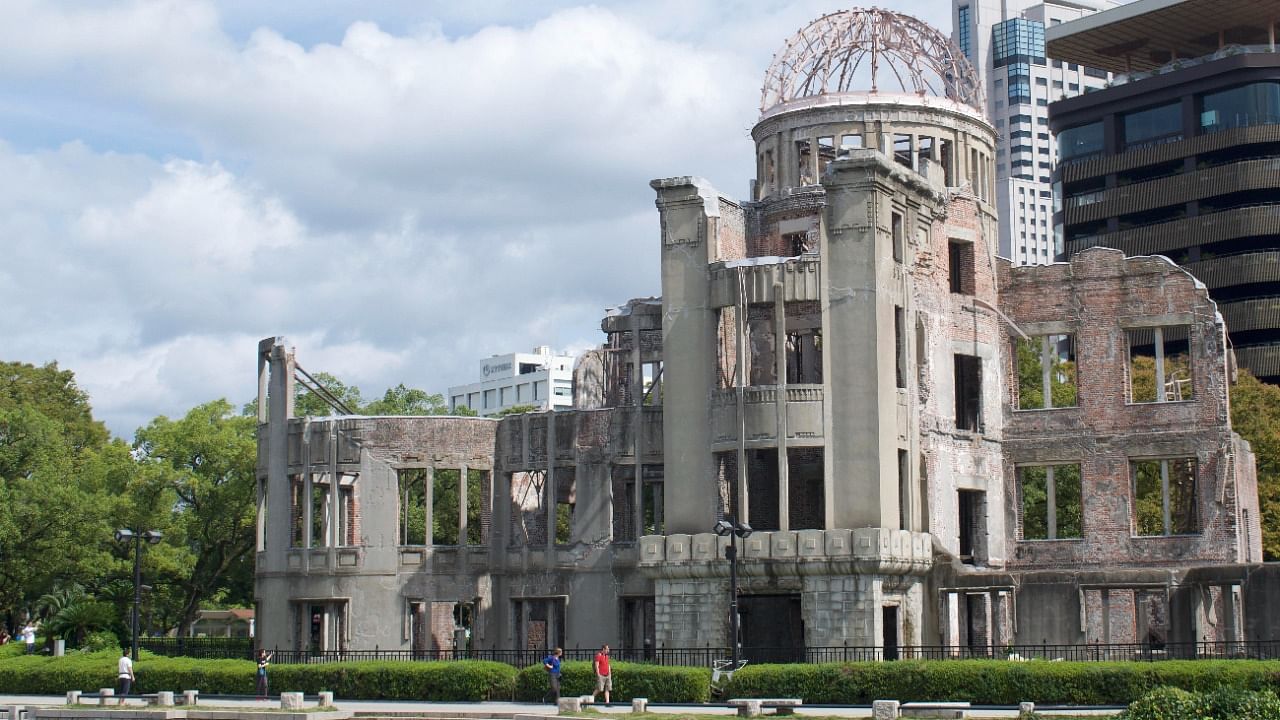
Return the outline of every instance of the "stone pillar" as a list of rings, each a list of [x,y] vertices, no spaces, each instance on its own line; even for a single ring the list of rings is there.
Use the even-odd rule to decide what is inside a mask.
[[[323,691],[318,694],[318,705],[321,707],[333,707],[333,692],[329,691]]]
[[[66,705],[76,705],[80,704],[82,692],[78,690],[75,690],[66,692]]]
[[[302,709],[304,705],[304,694],[301,692],[284,692],[280,694],[280,708],[283,710],[295,710]]]
[[[160,691],[156,693],[155,705],[163,707],[170,707],[174,706],[174,693],[171,691]]]
[[[99,704],[105,706],[115,704],[115,690],[112,688],[103,688],[99,690]]]
[[[664,356],[663,394],[666,528],[667,533],[705,533],[716,509],[717,480],[713,462],[708,397],[714,382],[717,357],[716,338],[716,312],[710,306],[710,280],[707,265],[718,258],[717,245],[720,216],[720,195],[704,179],[679,177],[652,181],[661,218],[661,253]]]
[[[773,284],[774,308],[774,336],[776,392],[775,399],[775,430],[778,474],[777,480],[778,488],[778,528],[783,531],[789,530],[789,481],[787,447],[787,425],[786,421],[787,401],[786,325],[785,306],[785,296],[783,283],[779,281]]]
[[[185,690],[183,693],[183,704],[187,706],[196,706],[198,703],[198,690]]]

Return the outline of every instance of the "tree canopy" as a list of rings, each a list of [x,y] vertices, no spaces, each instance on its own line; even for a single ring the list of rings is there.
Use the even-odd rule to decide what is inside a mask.
[[[1232,428],[1249,442],[1256,457],[1258,491],[1260,505],[1264,559],[1271,561],[1280,560],[1280,387],[1262,382],[1243,368],[1238,375],[1238,381],[1230,390]]]

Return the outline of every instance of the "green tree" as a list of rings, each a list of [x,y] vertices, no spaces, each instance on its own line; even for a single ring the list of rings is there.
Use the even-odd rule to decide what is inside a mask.
[[[538,411],[538,406],[531,404],[517,404],[499,411],[492,416],[495,417],[504,417],[510,415],[514,415]]]
[[[203,603],[216,598],[226,599],[224,589],[236,572],[251,567],[255,533],[255,419],[233,414],[233,407],[223,399],[195,407],[178,421],[161,416],[137,433],[134,448],[139,464],[150,470],[136,489],[135,496],[159,501],[171,494],[176,500],[171,521],[166,529],[166,543],[147,551],[155,556],[161,571],[177,604],[176,627],[185,636]]]
[[[392,415],[396,416],[437,415],[448,415],[448,406],[441,394],[429,394],[422,390],[399,384],[394,388],[388,389],[382,397],[361,408],[359,412],[366,415]]]
[[[1261,512],[1262,540],[1264,559],[1271,561],[1280,560],[1280,387],[1262,382],[1246,370],[1240,369],[1237,383],[1232,386],[1230,394],[1231,406],[1231,419],[1234,430],[1250,443],[1256,459],[1258,491]]]
[[[72,371],[59,370],[56,362],[37,367],[26,363],[2,362],[0,366],[0,409],[12,409],[23,407],[35,410],[57,423],[60,433],[74,450],[100,447],[108,441],[109,434],[104,424],[93,419],[87,395],[77,386]]]
[[[35,607],[36,600],[70,578],[86,582],[95,581],[112,568],[108,551],[110,511],[119,503],[105,492],[107,475],[119,471],[122,457],[126,466],[131,461],[107,443],[108,434],[101,423],[93,419],[86,395],[76,387],[73,374],[52,364],[41,367],[18,363],[0,363],[0,613],[11,628]]]

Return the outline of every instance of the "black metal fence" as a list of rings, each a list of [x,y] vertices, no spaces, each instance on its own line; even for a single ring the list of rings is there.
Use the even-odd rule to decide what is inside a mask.
[[[147,650],[157,655],[200,658],[205,659],[251,659],[254,652],[253,638],[242,637],[139,637],[138,642],[139,648]]]
[[[1200,642],[1153,644],[1129,643],[1054,645],[964,646],[834,647],[791,648],[743,648],[741,655],[751,663],[809,663],[921,659],[926,660],[974,659],[1092,661],[1137,661],[1150,662],[1174,659],[1280,659],[1280,641],[1241,641],[1237,642]],[[290,664],[348,662],[372,660],[421,661],[488,660],[520,667],[540,664],[547,650],[436,650],[430,651],[366,650],[301,651],[273,649],[273,663]],[[251,638],[143,638],[140,647],[161,655],[209,658],[252,658],[253,650]],[[613,648],[610,656],[618,661],[708,667],[729,657],[729,648]],[[564,661],[591,661],[597,648],[565,648]]]

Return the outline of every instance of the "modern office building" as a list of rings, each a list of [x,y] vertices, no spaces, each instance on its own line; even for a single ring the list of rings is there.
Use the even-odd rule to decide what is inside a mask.
[[[997,133],[995,202],[1000,218],[999,254],[1013,261],[1015,265],[1048,264],[1057,256],[1052,233],[1052,196],[1051,171],[1057,160],[1057,145],[1047,122],[1048,103],[1103,87],[1110,74],[1100,68],[1046,58],[1045,29],[1118,5],[1110,0],[953,0],[953,40],[977,71],[986,92],[986,112]]]
[[[258,642],[307,653],[380,649],[421,654],[520,649],[530,663],[549,647],[590,648],[609,642],[621,658],[706,664],[736,643],[751,662],[1008,653],[1061,658],[1063,645],[1087,646],[1093,657],[1147,657],[1238,650],[1240,639],[1276,639],[1265,589],[1280,586],[1262,567],[1254,456],[1229,425],[1225,328],[1203,285],[1167,259],[1093,248],[1064,263],[1016,267],[996,256],[995,139],[975,73],[941,33],[910,17],[872,8],[823,15],[789,40],[765,76],[760,115],[752,131],[757,172],[750,199],[735,201],[699,178],[683,175],[654,180],[661,297],[633,299],[602,318],[603,343],[574,364],[574,409],[503,417],[291,417],[294,355],[279,337],[259,343]],[[882,74],[866,87],[852,70],[874,64]]]
[[[1226,322],[1238,364],[1270,382],[1280,381],[1280,160],[1280,54],[1276,50],[1280,8],[1275,3],[1204,0],[1140,0],[1048,30],[1048,53],[1057,60],[1117,72],[1111,87],[1050,105],[1050,128],[1059,135],[1061,161],[1053,176],[1062,188],[1063,207],[1055,215],[1055,229],[1063,238],[1066,257],[1095,245],[1117,248],[1129,255],[1164,254],[1185,267],[1208,286]]]
[[[477,375],[481,379],[469,384],[450,387],[448,393],[450,410],[456,412],[460,406],[476,411],[481,417],[488,417],[515,406],[533,406],[538,410],[572,407],[572,378],[573,356],[553,354],[548,346],[539,346],[529,353],[513,353],[502,355],[494,355],[479,362]]]

